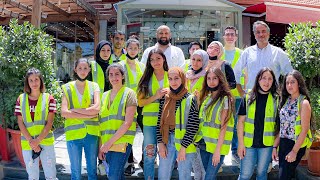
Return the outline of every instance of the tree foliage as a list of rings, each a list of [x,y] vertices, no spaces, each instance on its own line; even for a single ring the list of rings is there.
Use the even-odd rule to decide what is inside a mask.
[[[52,62],[53,42],[53,38],[40,29],[36,28],[28,22],[24,22],[24,24],[19,25],[17,19],[12,19],[8,27],[0,27],[0,115],[2,115],[5,123],[4,126],[9,127],[14,129],[18,129],[17,123],[17,119],[14,115],[15,103],[19,94],[23,93],[24,78],[26,73],[29,68],[34,67],[40,70],[43,74],[47,92],[53,95],[57,102],[57,111],[60,112],[61,96],[61,90],[58,83],[55,78],[54,74],[54,70]],[[60,114],[57,112],[54,123],[56,126],[60,126],[62,120]]]

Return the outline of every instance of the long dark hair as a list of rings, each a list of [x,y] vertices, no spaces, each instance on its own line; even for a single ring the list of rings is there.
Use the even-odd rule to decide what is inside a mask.
[[[305,83],[305,81],[302,75],[299,71],[295,70],[292,71],[286,74],[283,80],[283,85],[281,91],[281,100],[279,108],[280,109],[283,107],[287,100],[290,95],[287,90],[286,85],[286,81],[287,77],[291,75],[292,76],[296,79],[298,83],[299,91],[300,94],[305,96],[305,98],[309,101],[310,105],[311,103],[309,92]],[[313,125],[313,114],[311,110],[311,112],[310,125]],[[314,127],[310,126],[311,130]]]
[[[278,89],[278,84],[274,73],[271,69],[267,67],[263,67],[258,73],[255,80],[255,83],[252,90],[249,93],[248,105],[250,105],[256,100],[258,93],[259,89],[261,88],[259,84],[259,80],[260,81],[262,77],[265,72],[270,72],[273,78],[273,82],[271,87],[270,90],[271,95],[272,93],[273,98],[275,98],[279,96]]]
[[[228,122],[230,118],[233,114],[234,110],[234,99],[230,91],[229,86],[223,72],[222,72],[220,68],[213,67],[209,69],[208,70],[205,75],[204,80],[202,87],[202,89],[200,95],[200,104],[202,104],[206,98],[211,92],[207,89],[208,85],[207,82],[207,78],[209,73],[214,73],[219,79],[218,89],[217,92],[216,96],[212,97],[211,96],[212,100],[205,110],[203,111],[205,111],[207,116],[208,116],[213,105],[219,100],[223,100],[223,99],[226,95],[228,98],[228,103],[229,107],[228,110],[228,114],[225,123],[221,126],[224,126]]]
[[[33,67],[31,68],[27,71],[27,72],[25,76],[24,85],[24,92],[28,94],[32,93],[31,92],[31,90],[28,80],[28,78],[33,74],[38,76],[40,80],[40,92],[43,93],[45,92],[46,88],[45,89],[44,79],[42,74],[40,70]]]
[[[148,56],[146,65],[145,70],[139,82],[138,87],[138,93],[136,94],[140,95],[140,94],[144,96],[145,97],[149,95],[148,89],[149,83],[150,80],[154,71],[153,67],[151,66],[151,62],[150,62],[152,54],[159,54],[164,59],[163,66],[164,71],[168,71],[169,68],[168,67],[167,60],[162,50],[158,48],[155,48],[150,51]]]

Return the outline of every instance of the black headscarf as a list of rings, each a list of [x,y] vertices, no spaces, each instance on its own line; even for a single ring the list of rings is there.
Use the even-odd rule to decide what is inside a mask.
[[[108,91],[110,88],[109,82],[108,81],[105,77],[106,77],[105,74],[107,67],[108,69],[109,64],[109,60],[111,57],[111,55],[110,56],[108,60],[103,60],[100,56],[100,52],[103,46],[107,45],[110,46],[111,52],[112,55],[113,51],[112,50],[112,46],[110,42],[108,41],[103,40],[99,42],[96,48],[96,52],[95,59],[98,64],[99,64],[102,69],[103,73],[104,72],[105,83],[104,92]],[[92,81],[91,73],[90,72],[90,77],[87,79]]]
[[[103,71],[104,73],[109,65],[109,60],[111,57],[111,55],[110,56],[108,60],[103,60],[100,56],[100,52],[103,46],[107,45],[110,46],[111,52],[112,55],[113,51],[112,53],[112,46],[110,42],[103,40],[101,41],[100,41],[96,48],[96,55],[95,59],[98,64],[99,64]]]

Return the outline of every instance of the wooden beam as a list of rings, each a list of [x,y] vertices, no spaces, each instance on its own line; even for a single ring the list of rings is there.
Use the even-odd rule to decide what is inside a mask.
[[[24,17],[25,16],[18,14],[20,13],[16,13],[7,9],[3,8],[0,8],[0,13],[2,13],[2,12],[6,15],[7,15],[11,18],[15,18],[20,19]]]
[[[94,55],[95,55],[97,44],[98,46],[99,40],[99,35],[100,25],[99,20],[95,20],[94,29],[93,28],[94,36]]]
[[[84,9],[91,14],[95,16],[96,14],[97,16],[97,10],[90,4],[84,0],[71,0],[74,2],[82,8]]]
[[[59,7],[52,3],[47,0],[42,0],[42,5],[44,5],[53,10],[59,13],[60,14],[65,15],[63,16],[69,17],[72,15]]]
[[[36,28],[40,28],[41,20],[41,10],[42,0],[33,0],[32,9],[31,25],[32,23]]]
[[[32,13],[32,9],[31,7],[24,4],[16,1],[17,0],[4,0],[4,2],[12,6],[20,9],[26,12],[27,13]],[[41,13],[41,17],[44,18],[48,17],[47,16],[47,14],[45,13]]]

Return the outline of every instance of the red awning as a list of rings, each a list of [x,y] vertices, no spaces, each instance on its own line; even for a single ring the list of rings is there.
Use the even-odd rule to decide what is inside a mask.
[[[294,22],[292,23],[305,22],[311,22],[314,24],[318,21],[320,20],[320,9],[316,8],[302,6],[290,5],[286,4],[274,3],[266,2],[266,21],[279,23],[288,24]]]
[[[261,14],[263,13],[266,12],[266,5],[264,3],[260,3],[260,4],[253,5],[248,7],[244,10],[244,13]]]
[[[279,2],[270,2],[270,0],[266,0],[266,2],[250,6],[246,8],[242,13],[251,15],[250,14],[254,16],[256,15],[260,15],[259,17],[265,14],[266,16],[266,21],[271,22],[287,24],[293,23],[304,22],[311,22],[314,24],[318,21],[320,20],[320,10],[319,6],[312,6],[304,4],[288,4],[284,2],[283,3]]]

